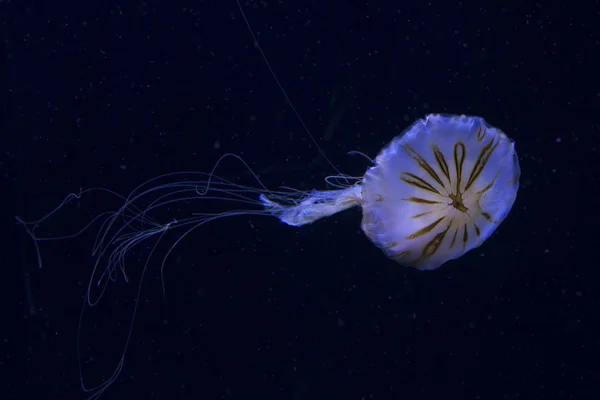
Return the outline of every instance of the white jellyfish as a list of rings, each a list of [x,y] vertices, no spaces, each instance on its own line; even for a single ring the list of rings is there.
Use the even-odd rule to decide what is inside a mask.
[[[123,200],[122,206],[115,211],[100,214],[94,221],[102,220],[93,250],[96,260],[89,283],[84,306],[94,306],[100,299],[108,283],[116,278],[119,269],[127,281],[125,261],[131,249],[151,238],[157,239],[149,255],[156,249],[156,244],[171,229],[184,229],[183,233],[162,257],[161,271],[174,247],[193,230],[211,221],[226,217],[255,215],[272,216],[289,225],[302,226],[352,207],[361,207],[363,214],[361,227],[368,238],[390,258],[401,264],[423,270],[435,269],[484,243],[506,217],[515,201],[519,185],[520,169],[513,141],[500,130],[489,125],[481,117],[432,114],[414,123],[381,151],[363,177],[355,178],[339,175],[335,190],[305,192],[287,188],[276,191],[266,189],[255,174],[258,187],[244,186],[216,176],[215,169],[210,173],[179,173],[164,175],[145,182],[125,197],[109,192]],[[200,212],[170,220],[166,223],[155,220],[157,212],[177,203],[194,201],[205,202],[210,200],[239,205],[240,209],[228,208],[220,212]],[[66,204],[85,193],[67,196],[59,207],[39,221],[29,222],[20,221],[34,240],[40,261],[40,242],[57,238],[46,238],[36,235],[38,226]],[[111,377],[99,386],[85,389],[99,395],[117,378],[123,365],[123,359],[129,340],[128,336],[120,362]],[[90,189],[86,191],[108,191],[104,189]],[[149,263],[145,260],[142,275]]]

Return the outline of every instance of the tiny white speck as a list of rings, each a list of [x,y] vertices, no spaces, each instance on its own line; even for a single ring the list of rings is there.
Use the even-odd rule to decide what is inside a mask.
[[[127,168],[127,166],[123,164],[121,164],[120,167],[121,170],[126,170]]]
[[[561,143],[562,142],[562,138],[558,137],[557,139],[556,137],[556,143]]]
[[[219,141],[215,141],[214,143],[214,147],[215,149],[219,149],[220,147],[220,143]]]

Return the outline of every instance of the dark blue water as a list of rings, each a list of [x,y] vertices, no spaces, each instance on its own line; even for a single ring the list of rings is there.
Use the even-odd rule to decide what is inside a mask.
[[[122,373],[102,398],[217,399],[594,399],[599,397],[599,294],[597,249],[600,99],[597,92],[598,50],[597,5],[577,10],[557,2],[446,2],[268,1],[246,1],[242,5],[263,49],[298,113],[337,169],[361,176],[369,165],[365,158],[345,154],[355,149],[372,157],[407,125],[431,112],[480,115],[515,139],[522,169],[521,188],[511,215],[483,246],[433,272],[419,272],[390,262],[360,231],[360,210],[349,211],[298,230],[262,216],[222,219],[196,230],[180,243],[165,265],[163,298],[160,262],[180,232],[159,243],[145,275],[138,311]],[[0,3],[4,54],[2,143],[2,175],[8,208],[2,266],[8,273],[0,364],[0,398],[84,399],[80,385],[78,359],[88,388],[111,376],[123,348],[148,246],[142,246],[127,259],[129,284],[118,273],[98,307],[85,311],[79,352],[76,338],[81,307],[93,265],[92,248],[99,225],[74,239],[40,243],[44,266],[38,270],[35,248],[12,214],[30,220],[42,217],[72,192],[100,186],[125,194],[155,175],[180,171],[210,171],[221,154],[239,153],[269,188],[325,189],[324,177],[334,173],[296,117],[258,51],[234,1],[39,2],[14,0]],[[78,230],[100,212],[120,206],[111,196],[89,195],[42,223],[37,233],[55,237]],[[203,211],[201,202],[174,205],[154,216],[162,223]],[[246,184],[256,185],[243,165],[231,160],[220,166],[219,175]]]

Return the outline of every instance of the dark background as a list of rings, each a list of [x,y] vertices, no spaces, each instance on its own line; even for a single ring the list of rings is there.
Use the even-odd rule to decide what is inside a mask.
[[[510,216],[483,246],[433,272],[419,272],[396,265],[371,244],[360,231],[360,211],[350,211],[297,230],[274,219],[246,217],[219,220],[196,231],[179,244],[164,268],[166,299],[162,299],[160,261],[178,233],[158,247],[145,278],[139,308],[123,371],[105,398],[226,399],[600,399],[600,296],[598,242],[600,95],[598,87],[599,1],[580,2],[579,8],[560,1],[263,1],[243,1],[242,5],[263,49],[299,114],[333,163],[343,172],[361,176],[369,162],[346,152],[356,149],[372,156],[414,120],[432,112],[479,114],[514,138],[522,167],[521,189]],[[202,1],[112,1],[80,2],[4,0],[0,3],[3,43],[1,146],[5,218],[1,262],[3,272],[0,393],[2,399],[82,399],[77,361],[80,357],[88,387],[111,375],[121,354],[143,261],[143,250],[129,259],[129,285],[119,276],[98,307],[84,313],[81,352],[77,351],[77,323],[93,262],[94,229],[74,239],[41,243],[44,266],[39,270],[32,242],[12,216],[37,220],[53,209],[69,193],[92,187],[106,187],[123,194],[155,175],[183,170],[209,171],[222,153],[240,154],[269,187],[325,188],[324,177],[333,173],[290,108],[254,43],[234,0]],[[82,227],[98,212],[119,206],[104,195],[89,195],[46,220],[38,233],[56,237]],[[200,201],[175,207],[156,217],[164,222],[204,210]],[[241,163],[227,162],[218,174],[245,183],[253,183]]]

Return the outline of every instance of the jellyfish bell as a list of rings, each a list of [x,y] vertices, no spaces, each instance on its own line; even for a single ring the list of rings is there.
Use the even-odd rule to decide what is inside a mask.
[[[384,251],[387,256],[402,264],[420,269],[435,269],[479,246],[491,235],[505,218],[512,207],[518,190],[520,170],[513,142],[500,130],[490,126],[480,117],[441,115],[430,115],[416,122],[381,151],[376,160],[376,165],[368,170],[362,182],[363,196],[362,203],[363,213],[362,228],[369,239]]]
[[[513,141],[500,130],[487,124],[482,117],[432,114],[416,122],[389,143],[379,154],[360,182],[346,189],[335,191],[315,191],[297,205],[291,206],[281,205],[262,194],[261,199],[266,209],[288,225],[300,226],[354,206],[361,206],[363,213],[361,227],[367,237],[389,257],[401,264],[423,270],[436,269],[448,261],[457,258],[484,243],[506,217],[514,203],[519,186],[520,168]]]

